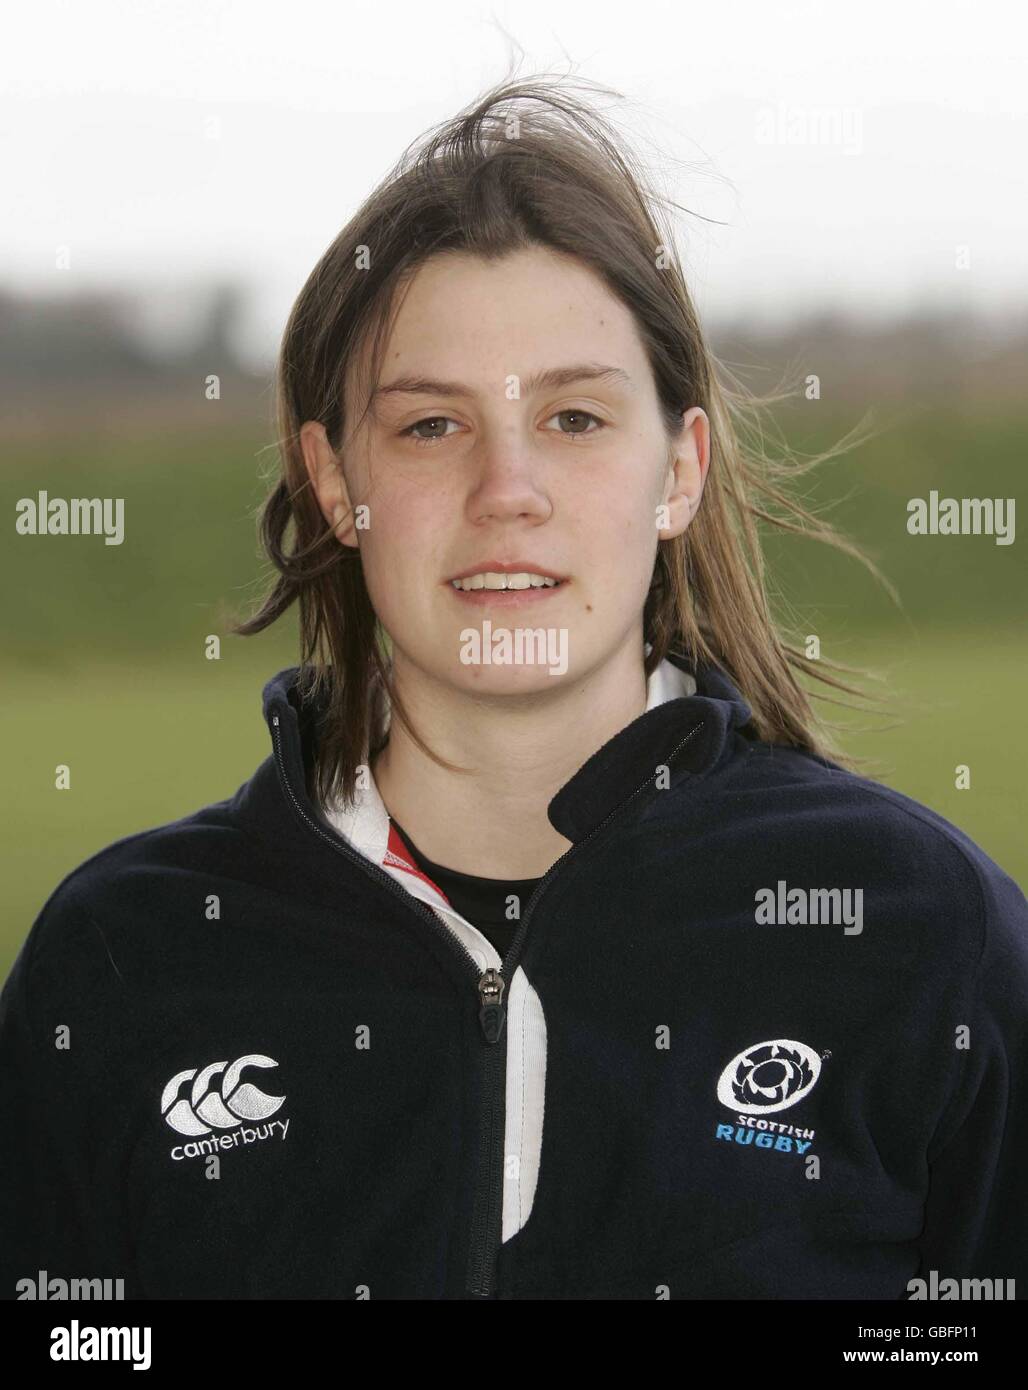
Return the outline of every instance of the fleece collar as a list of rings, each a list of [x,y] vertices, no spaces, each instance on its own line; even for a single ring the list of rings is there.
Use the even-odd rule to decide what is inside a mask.
[[[751,710],[733,683],[716,667],[695,668],[683,657],[671,653],[648,678],[646,710],[596,751],[556,794],[548,805],[548,818],[556,830],[574,843],[584,838],[633,795],[639,809],[659,792],[657,769],[667,767],[667,776],[660,785],[672,787],[687,777],[709,773],[732,753],[735,732],[750,723]],[[296,685],[299,667],[283,670],[266,684],[263,694],[264,716],[270,727],[276,715],[284,727],[283,751],[289,779],[307,814],[332,828],[375,864],[423,879],[393,828],[373,778],[351,806],[315,807],[305,792],[317,711],[300,702]]]

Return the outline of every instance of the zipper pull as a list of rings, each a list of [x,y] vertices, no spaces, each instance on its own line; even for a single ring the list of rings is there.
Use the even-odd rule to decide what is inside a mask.
[[[478,985],[481,1001],[479,1017],[483,1033],[487,1042],[494,1043],[498,1041],[502,1034],[505,1021],[505,1010],[501,1002],[506,983],[496,968],[489,968],[481,975]]]

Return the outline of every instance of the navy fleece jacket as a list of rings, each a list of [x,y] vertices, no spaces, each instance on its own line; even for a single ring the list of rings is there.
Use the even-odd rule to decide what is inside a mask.
[[[1028,1029],[1028,917],[1018,886],[958,829],[906,797],[807,754],[756,740],[745,701],[724,674],[709,668],[648,710],[595,753],[549,803],[549,820],[573,845],[538,884],[503,961],[474,925],[447,913],[382,838],[370,809],[350,839],[308,794],[315,721],[287,670],[264,688],[271,753],[232,798],[112,844],[66,877],[41,909],[0,997],[0,1287],[7,1298],[28,1297],[29,1280],[124,1278],[127,1298],[907,1298],[911,1279],[1000,1279],[1028,1292]]]

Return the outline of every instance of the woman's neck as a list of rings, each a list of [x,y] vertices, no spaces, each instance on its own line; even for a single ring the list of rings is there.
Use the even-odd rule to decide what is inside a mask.
[[[392,722],[389,740],[373,763],[373,776],[386,807],[429,860],[467,874],[502,879],[526,879],[542,876],[572,843],[551,826],[546,809],[555,794],[601,746],[646,710],[646,680],[641,657],[634,646],[590,673],[530,697],[470,697],[406,667],[397,672],[397,687],[416,729],[437,754],[472,771],[451,772],[423,754],[397,719]]]

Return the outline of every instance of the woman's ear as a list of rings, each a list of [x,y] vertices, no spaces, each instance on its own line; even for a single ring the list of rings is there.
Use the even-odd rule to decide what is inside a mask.
[[[704,410],[697,405],[684,413],[682,427],[672,446],[672,454],[662,499],[664,513],[669,519],[667,526],[658,526],[658,538],[671,539],[685,532],[699,508],[710,460],[710,431],[709,420]]]
[[[324,427],[320,422],[308,421],[300,429],[300,444],[309,478],[323,515],[341,544],[358,549],[357,531],[344,476],[341,460],[330,446]]]

